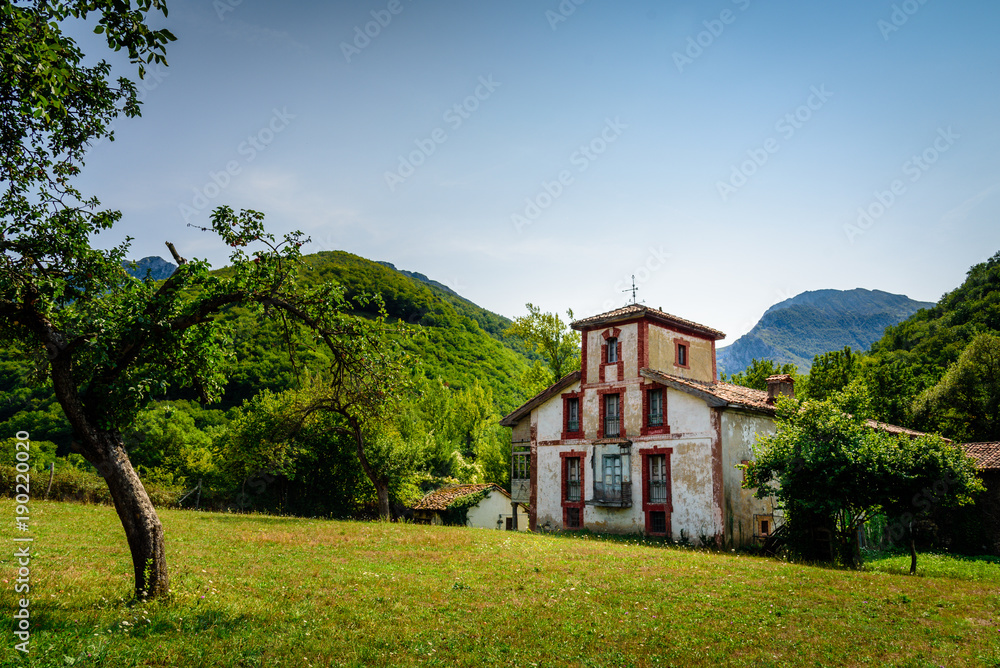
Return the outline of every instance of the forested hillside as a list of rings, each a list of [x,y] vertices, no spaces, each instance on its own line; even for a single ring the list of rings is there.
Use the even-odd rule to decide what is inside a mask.
[[[814,357],[819,354],[848,347],[863,351],[881,337],[886,328],[903,320],[922,308],[932,307],[932,303],[914,301],[903,295],[896,295],[877,290],[855,289],[850,291],[822,290],[805,292],[770,307],[750,332],[718,351],[719,370],[730,375],[743,372],[753,359],[770,360],[779,365],[795,364],[801,372],[808,372]]]
[[[195,389],[167,388],[125,435],[132,461],[147,482],[182,486],[204,481],[203,502],[225,506],[245,497],[246,484],[259,485],[266,476],[266,492],[254,495],[249,507],[281,508],[295,513],[353,516],[370,512],[374,489],[362,473],[351,442],[321,419],[293,434],[285,429],[298,402],[316,387],[317,373],[328,367],[325,348],[314,344],[302,331],[280,319],[261,320],[237,306],[224,312],[221,319],[232,357],[223,397],[217,404],[202,404]],[[499,417],[524,400],[519,384],[532,356],[519,340],[503,336],[511,321],[479,307],[421,274],[409,273],[344,252],[325,252],[305,257],[299,281],[307,285],[330,281],[340,285],[349,299],[379,294],[394,338],[408,355],[409,385],[398,413],[375,434],[374,455],[390,472],[393,502],[412,502],[425,490],[449,481],[506,483],[509,473],[509,432],[498,425]],[[35,463],[43,466],[57,453],[64,456],[71,452],[72,433],[48,385],[35,383],[33,366],[0,350],[0,428],[4,433],[29,432],[39,452],[51,453]],[[131,271],[136,277],[162,280],[176,268],[158,258],[144,258]],[[359,318],[375,317],[377,301],[352,311]],[[86,468],[79,458],[61,462],[60,469],[75,465]]]
[[[822,398],[854,381],[870,395],[874,411],[883,419],[901,425],[943,433],[947,437],[962,441],[1000,440],[1000,252],[990,259],[971,268],[963,284],[943,297],[937,304],[887,328],[883,336],[872,345],[870,353],[860,354],[851,350],[836,351],[816,358],[809,379],[809,393]]]

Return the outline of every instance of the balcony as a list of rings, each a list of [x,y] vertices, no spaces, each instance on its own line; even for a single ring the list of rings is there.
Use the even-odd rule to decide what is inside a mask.
[[[608,507],[627,508],[632,506],[632,487],[630,482],[626,482],[621,484],[607,485],[601,482],[595,481],[594,486],[592,499],[587,500],[586,504],[595,506]]]

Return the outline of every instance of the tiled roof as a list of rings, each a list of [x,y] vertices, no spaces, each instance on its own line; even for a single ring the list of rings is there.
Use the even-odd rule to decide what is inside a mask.
[[[970,457],[976,460],[977,465],[980,470],[1000,470],[1000,442],[979,442],[975,443],[965,443],[960,445]]]
[[[927,433],[887,423],[877,421],[870,419],[865,420],[865,422],[868,426],[874,429],[896,435],[904,434],[910,436],[923,436]],[[944,440],[951,442],[948,438]]]
[[[449,486],[429,493],[414,506],[414,510],[446,510],[450,504],[459,499],[489,489],[497,491],[509,497],[508,493],[496,484],[470,484]]]
[[[772,415],[776,414],[773,404],[768,403],[768,392],[757,390],[727,383],[713,383],[685,378],[653,369],[641,369],[640,374],[644,377],[659,383],[700,397],[712,406],[718,407],[725,406],[742,407]]]
[[[602,325],[643,317],[647,317],[665,324],[689,330],[715,340],[724,339],[726,335],[720,331],[670,314],[641,304],[632,304],[600,314],[572,322],[571,327],[578,330],[587,329]]]
[[[568,374],[549,387],[533,397],[499,421],[502,426],[513,427],[524,417],[531,413],[529,412],[539,406],[555,395],[560,393],[567,387],[580,380],[581,376],[580,369]]]
[[[766,382],[771,383],[787,383],[791,382],[794,383],[794,379],[791,375],[787,374],[771,375],[766,380]]]

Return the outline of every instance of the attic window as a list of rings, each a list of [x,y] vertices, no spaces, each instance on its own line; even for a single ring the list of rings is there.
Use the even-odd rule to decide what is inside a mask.
[[[607,350],[607,357],[606,362],[609,364],[618,363],[618,348],[617,343],[618,341],[616,337],[610,337],[606,340]]]
[[[682,368],[689,368],[689,342],[682,339],[674,339],[675,347],[675,366]]]

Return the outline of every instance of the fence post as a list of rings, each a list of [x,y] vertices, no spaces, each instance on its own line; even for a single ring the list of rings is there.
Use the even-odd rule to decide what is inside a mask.
[[[53,483],[55,462],[50,462],[50,475],[48,485],[44,496],[44,500],[47,500]]]

